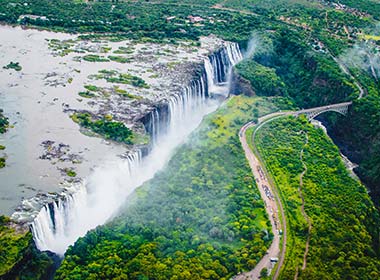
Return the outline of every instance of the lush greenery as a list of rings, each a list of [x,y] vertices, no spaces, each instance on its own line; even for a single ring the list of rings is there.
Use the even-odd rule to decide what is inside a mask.
[[[246,60],[238,64],[236,68],[238,72],[238,74],[249,81],[253,89],[257,95],[271,96],[278,95],[286,95],[284,82],[282,82],[281,78],[276,75],[275,69],[267,67],[256,62],[252,60]]]
[[[174,43],[178,39],[186,39],[197,40],[201,34],[208,34],[213,31],[227,38],[233,37],[242,40],[249,38],[251,30],[257,25],[258,21],[255,15],[234,13],[219,9],[209,8],[213,1],[201,1],[194,5],[190,3],[182,3],[167,1],[156,2],[152,1],[105,2],[101,1],[74,1],[58,0],[53,2],[46,0],[35,0],[25,5],[23,1],[16,0],[12,2],[5,0],[0,1],[0,20],[10,23],[17,23],[36,26],[58,30],[64,30],[74,32],[81,32],[114,33],[109,37],[113,39],[128,38],[161,42],[163,40]],[[188,15],[201,15],[206,20],[201,24],[196,24],[189,22]],[[172,15],[177,16],[172,20],[165,20]],[[36,15],[37,17],[29,16],[19,17],[23,15]],[[216,17],[218,21],[212,20]]]
[[[110,120],[106,117],[95,121],[89,113],[76,113],[71,116],[73,120],[83,127],[88,129],[95,133],[101,135],[107,139],[110,139],[119,142],[123,142],[127,144],[133,144],[133,131],[126,127],[124,123]]]
[[[214,33],[223,38],[241,42],[246,41],[251,35],[252,30],[274,28],[284,24],[288,28],[311,31],[316,36],[322,38],[325,43],[337,50],[341,49],[342,45],[339,41],[345,43],[351,41],[342,27],[345,25],[354,28],[361,28],[373,22],[372,17],[379,17],[380,4],[364,0],[354,1],[350,0],[344,1],[349,5],[367,11],[369,15],[363,14],[347,9],[343,12],[323,1],[323,6],[319,0],[249,0],[245,1],[233,0],[220,1],[216,0],[195,0],[177,1],[173,0],[127,1],[97,1],[57,0],[53,2],[46,0],[36,0],[29,2],[25,6],[22,0],[0,0],[0,20],[8,23],[30,25],[57,30],[63,30],[73,32],[93,32],[105,34],[112,40],[118,40],[126,38],[160,42],[165,41],[175,43],[178,39],[197,40],[200,35],[207,35]],[[201,16],[201,22],[192,22],[188,16]],[[96,33],[85,38],[97,38]]]
[[[9,125],[9,123],[8,118],[4,116],[3,111],[4,110],[0,109],[0,134],[1,134],[6,132]]]
[[[95,94],[89,91],[82,91],[84,92],[79,92],[78,95],[85,98],[91,98],[96,96]]]
[[[276,95],[281,94],[290,96],[299,107],[310,107],[341,102],[357,96],[357,89],[350,77],[341,70],[338,65],[328,54],[321,52],[312,52],[309,45],[303,39],[304,34],[289,30],[284,30],[274,33],[259,35],[266,44],[256,52],[251,60],[245,61],[237,66],[238,71],[244,78],[248,79],[258,94],[267,95]]]
[[[113,61],[120,63],[127,63],[131,61],[131,59],[126,57],[120,56],[110,56],[112,55],[108,56],[108,60],[109,58],[112,62]]]
[[[92,54],[88,54],[88,55],[83,56],[83,60],[91,62],[107,62],[110,60],[106,58],[101,56]]]
[[[5,274],[10,271],[12,267],[22,259],[23,255],[23,251],[29,246],[30,238],[31,238],[30,234],[24,233],[18,233],[7,224],[11,221],[9,219],[3,216],[0,216],[0,245],[1,243],[0,251],[0,276]]]
[[[19,64],[18,62],[11,62],[7,65],[2,67],[5,69],[14,69],[16,71],[21,71],[22,69],[22,68]]]
[[[331,134],[336,142],[353,161],[359,164],[358,173],[363,180],[371,188],[371,195],[379,206],[380,186],[379,140],[380,129],[378,125],[379,115],[379,100],[380,84],[368,69],[354,68],[355,65],[347,64],[348,69],[353,75],[346,74],[331,56],[332,52],[326,48],[322,51],[313,49],[305,38],[307,34],[289,29],[276,32],[255,34],[259,39],[257,50],[251,59],[242,63],[237,66],[238,72],[249,81],[258,94],[283,95],[291,97],[295,104],[301,108],[305,108],[353,100],[354,102],[350,109],[348,117],[337,116],[337,114],[323,115],[329,124]],[[358,86],[354,83],[359,83],[367,97],[357,100],[360,92]],[[281,80],[285,85],[279,91],[277,86],[270,88],[270,84],[275,84]],[[351,60],[349,51],[342,54],[343,61]],[[260,74],[266,70],[266,75]]]
[[[9,218],[0,215],[0,279],[20,279],[24,280],[29,279],[41,279],[46,277],[53,262],[46,253],[40,253],[33,245],[31,233],[27,230],[16,229],[16,225],[12,224]]]
[[[92,75],[89,77],[96,79],[105,79],[107,82],[112,83],[116,83],[132,85],[136,87],[143,88],[149,88],[149,86],[142,78],[126,73],[119,73],[118,71],[114,70],[108,70],[104,69],[99,71],[99,74]]]
[[[371,94],[359,100],[355,100],[351,110],[349,112],[347,118],[343,118],[340,122],[336,124],[332,131],[334,138],[340,143],[344,150],[344,153],[350,155],[354,162],[359,163],[357,171],[360,176],[371,188],[371,195],[377,205],[380,205],[380,140],[380,95]]]
[[[0,109],[0,134],[2,134],[6,132],[8,128],[9,124],[8,118],[3,115],[3,111],[4,110]],[[0,159],[0,168],[4,168],[6,165],[6,158],[3,156],[1,156]],[[0,146],[0,151],[5,149],[5,146],[1,145]]]
[[[352,77],[341,70],[331,55],[337,56],[356,43],[362,33],[366,33],[379,17],[380,5],[372,0],[341,0],[350,7],[336,8],[330,1],[304,0],[194,0],[126,1],[36,0],[27,2],[20,0],[0,0],[0,21],[13,24],[31,25],[60,31],[81,32],[95,32],[81,37],[92,40],[103,38],[115,41],[130,38],[146,42],[150,41],[176,43],[180,40],[193,40],[194,46],[201,35],[215,34],[224,39],[236,41],[245,47],[254,30],[259,30],[266,47],[261,46],[252,59],[236,67],[250,83],[259,95],[281,95],[290,97],[298,107],[309,107],[355,99],[359,92]],[[200,227],[200,241],[212,245],[199,248],[197,243],[185,242],[186,228],[195,229],[195,224],[181,229],[182,222],[174,222],[162,233],[154,229],[161,228],[156,214],[146,221],[152,221],[150,227],[133,217],[127,215],[124,222],[122,218],[112,225],[93,232],[71,249],[60,275],[87,277],[93,272],[97,278],[108,278],[127,269],[127,275],[133,279],[145,274],[153,278],[163,276],[152,273],[164,271],[170,275],[186,266],[178,275],[185,278],[198,268],[202,278],[210,278],[222,275],[227,277],[238,270],[250,267],[255,261],[244,263],[243,246],[253,246],[258,257],[263,247],[263,234],[255,232],[253,241],[228,243],[218,235],[209,236],[207,227]],[[372,276],[367,272],[375,261],[368,258],[374,252],[369,246],[368,223],[373,222],[371,213],[358,216],[354,213],[370,209],[370,203],[363,198],[362,188],[348,180],[348,188],[353,189],[344,201],[333,192],[327,198],[325,185],[315,196],[316,205],[323,205],[310,210],[311,201],[306,201],[308,214],[313,218],[313,232],[307,270],[299,272],[303,278],[322,278],[330,272],[332,277],[345,272],[356,278],[359,273],[379,279],[375,268]],[[372,188],[374,194],[380,193],[379,132],[379,82],[356,69],[349,69],[370,96],[354,102],[348,118],[331,117],[338,142],[343,144],[360,164],[359,173]],[[224,162],[220,155],[225,148],[233,150],[224,157],[237,157],[238,145],[233,139],[234,132],[226,125],[222,115],[209,126],[220,128],[217,133],[207,135],[216,142],[224,143],[227,147],[218,147],[217,155],[200,152],[196,155],[189,150],[186,159],[193,160],[188,168],[192,167],[204,176],[210,176],[207,168],[200,169],[202,161],[198,164],[197,159],[208,156],[216,161]],[[93,120],[89,114],[76,114],[72,117],[85,128],[114,140],[131,143],[133,134],[122,124],[109,119]],[[290,237],[290,245],[295,247],[284,275],[294,279],[295,267],[299,266],[305,241],[305,222],[300,212],[290,210],[290,218],[300,223],[292,228],[295,235]],[[187,190],[187,186],[179,191],[173,188],[172,180],[161,174],[157,178],[167,178],[162,188],[162,193],[150,208],[147,197],[141,206],[131,205],[143,217],[150,218],[143,206],[161,213],[158,203],[174,193]],[[109,82],[126,84],[144,88],[150,87],[139,77],[105,70],[96,76]],[[49,42],[62,56],[74,51],[71,47],[73,42]],[[124,57],[87,55],[83,59],[89,61],[127,61]],[[331,173],[331,163],[327,162],[326,172],[330,177],[321,176],[323,183],[337,185],[338,175]],[[301,171],[301,164],[292,161],[283,176]],[[154,192],[148,183],[136,197],[136,201],[143,201],[145,194]],[[232,178],[226,192],[235,190],[238,183],[246,187],[247,182]],[[300,201],[296,199],[298,193],[293,192],[288,205],[296,208]],[[235,259],[226,261],[226,257],[218,253],[236,251]],[[114,54],[132,53],[130,48],[120,47]],[[178,201],[168,213],[187,213],[174,210],[180,208]],[[329,149],[331,144],[321,136],[318,140],[328,145],[319,149]],[[336,172],[346,179],[342,167],[337,163]],[[211,161],[210,165],[222,174],[225,170]],[[246,110],[257,117],[259,113],[259,107]],[[96,91],[88,89],[82,95],[89,98]],[[201,22],[191,22],[191,16],[201,16]],[[233,228],[234,234],[245,235],[242,229]],[[233,121],[237,124],[243,123],[244,117],[239,116]],[[133,98],[129,93],[119,89],[117,93]],[[178,255],[165,248],[180,248]],[[13,70],[22,69],[17,63],[11,63]],[[305,139],[300,133],[298,149]],[[328,213],[319,217],[321,209],[328,209]],[[243,188],[249,194],[254,193],[254,189]],[[213,194],[213,188],[208,186],[206,190]],[[361,230],[362,243],[357,242]],[[187,175],[181,172],[172,178]],[[114,249],[123,253],[112,255]],[[313,135],[312,130],[308,128],[309,138]],[[300,153],[293,149],[289,151],[296,155]],[[128,275],[131,271],[136,271],[137,275]],[[75,269],[73,264],[78,262],[80,266]],[[322,229],[326,231],[326,237],[322,236]],[[154,267],[151,263],[157,263],[161,267]],[[203,266],[207,261],[212,267]],[[6,161],[0,158],[0,166]],[[194,186],[202,185],[198,180]],[[177,155],[176,159],[186,160]],[[100,263],[107,269],[99,268]],[[298,181],[292,177],[291,183]],[[343,188],[333,188],[335,192]],[[305,178],[314,173],[308,172]],[[227,161],[226,166],[233,166]],[[111,51],[105,48],[104,53]]]
[[[57,274],[57,279],[108,279],[112,278],[127,279],[227,279],[241,271],[252,269],[264,253],[272,237],[268,231],[270,227],[258,190],[238,139],[238,132],[242,124],[250,120],[253,110],[257,109],[260,115],[276,109],[277,99],[267,101],[258,98],[254,99],[240,96],[234,97],[213,115],[209,116],[184,145],[179,148],[164,170],[160,172],[150,181],[138,189],[128,203],[121,216],[109,224],[92,231],[85,237],[78,240],[74,246],[68,249],[64,261]]]
[[[254,140],[262,157],[280,192],[283,203],[286,209],[286,216],[288,227],[288,236],[286,256],[284,266],[281,275],[281,279],[293,279],[297,273],[299,279],[376,279],[380,278],[379,222],[379,216],[363,185],[351,177],[341,159],[338,149],[321,129],[316,129],[303,118],[284,117],[267,123],[258,131]],[[303,257],[308,236],[310,240],[306,269],[302,270]],[[310,233],[306,221],[301,210],[302,203],[301,194],[304,199],[304,209],[311,221],[312,227]],[[303,184],[300,188],[300,176],[304,169]]]

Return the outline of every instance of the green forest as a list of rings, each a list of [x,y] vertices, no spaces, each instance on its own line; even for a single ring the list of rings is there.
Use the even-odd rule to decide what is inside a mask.
[[[19,227],[15,224],[7,217],[0,215],[0,279],[20,279],[24,280],[45,279],[53,273],[53,259],[49,257],[47,253],[40,253],[32,241],[32,234],[28,231]]]
[[[224,279],[228,279],[239,272],[252,269],[265,252],[272,238],[269,225],[260,195],[238,139],[238,132],[242,124],[248,121],[252,112],[257,111],[260,116],[283,107],[281,99],[265,99],[240,96],[232,98],[215,113],[207,117],[198,130],[194,132],[185,144],[179,148],[166,167],[151,180],[138,189],[128,203],[122,214],[112,222],[93,231],[77,241],[75,245],[69,248],[62,264],[57,273],[57,279]]]
[[[97,120],[93,120],[92,116],[88,113],[76,113],[71,116],[72,120],[77,123],[81,126],[91,131],[108,139],[127,144],[133,144],[134,135],[132,131],[121,122],[114,121],[106,116],[102,119]]]
[[[288,227],[288,235],[285,262],[280,275],[280,279],[292,279],[296,276],[300,279],[376,279],[380,278],[379,214],[367,194],[365,187],[350,175],[341,159],[338,149],[322,130],[314,127],[305,118],[284,117],[267,122],[257,133],[254,141],[269,173],[273,178],[279,190],[281,198],[286,210],[286,219]],[[306,213],[311,221],[311,230],[309,230],[307,222],[301,211],[302,202],[301,193],[304,199],[304,208]],[[305,270],[301,269],[303,262],[306,243],[309,237],[309,246]],[[307,168],[303,178],[303,184],[300,188],[300,175]],[[301,149],[303,154],[301,158]]]
[[[207,117],[186,143],[178,149],[166,167],[133,193],[119,216],[110,222],[91,231],[69,248],[55,278],[60,279],[229,279],[240,272],[252,269],[267,250],[273,237],[262,200],[238,139],[238,132],[242,125],[263,115],[280,110],[308,108],[352,100],[347,117],[330,112],[321,116],[334,142],[320,130],[309,124],[305,118],[283,118],[271,121],[260,129],[254,138],[263,161],[275,181],[286,209],[286,218],[289,228],[285,263],[280,275],[280,279],[380,279],[379,211],[380,203],[380,98],[379,66],[371,64],[372,55],[378,58],[380,45],[379,35],[380,3],[375,0],[245,0],[139,0],[135,1],[33,0],[0,0],[0,23],[79,34],[81,39],[96,42],[100,40],[147,42],[178,44],[185,40],[197,47],[201,36],[215,35],[223,39],[239,43],[242,50],[248,50],[252,41],[255,45],[253,53],[235,67],[234,72],[251,87],[256,96],[232,96],[218,111]],[[40,253],[35,247],[30,233],[18,232],[8,218],[0,216],[0,279],[43,279],[53,272],[53,260],[48,253]],[[135,134],[124,124],[107,115],[99,119],[85,112],[71,115],[86,133],[129,145],[147,143],[147,137]],[[129,74],[105,69],[92,77],[139,88],[150,88],[142,78]],[[355,171],[369,190],[350,175],[342,162],[338,148],[359,166]],[[82,58],[86,62],[117,61],[122,68],[129,59],[119,56],[102,56],[89,54]],[[84,98],[97,98],[100,88],[88,84],[78,95]],[[17,61],[0,66],[11,74],[23,69]],[[5,133],[10,123],[0,110],[0,133]],[[0,145],[0,168],[5,166],[5,147]],[[135,96],[115,87],[115,91],[131,99]],[[359,50],[363,56],[353,62],[354,50]],[[129,53],[129,49],[121,47],[115,53]],[[311,229],[302,211],[303,207],[311,223]],[[194,16],[202,18],[199,22],[191,22]],[[62,54],[72,52],[66,48]]]
[[[259,50],[250,58],[237,65],[236,69],[238,74],[249,82],[256,94],[260,96],[277,95],[286,97],[299,108],[307,108],[349,101],[353,101],[347,117],[334,114],[328,114],[320,116],[325,122],[334,140],[349,158],[359,165],[358,174],[371,190],[371,195],[376,205],[380,205],[380,165],[379,158],[380,148],[379,144],[380,130],[379,123],[380,85],[376,77],[372,76],[368,69],[349,68],[352,75],[345,73],[329,53],[319,52],[311,52],[310,47],[305,41],[302,34],[288,30],[268,34],[262,33],[257,35],[261,40],[263,47],[259,46]],[[358,99],[360,91],[357,85],[358,83],[363,91],[363,97]]]

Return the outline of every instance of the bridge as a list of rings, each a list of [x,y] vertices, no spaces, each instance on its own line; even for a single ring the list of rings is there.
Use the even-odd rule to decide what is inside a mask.
[[[331,111],[339,113],[343,115],[347,115],[348,109],[348,107],[353,103],[351,102],[345,102],[341,103],[333,104],[330,105],[318,107],[311,108],[309,109],[305,109],[294,112],[293,113],[292,115],[297,116],[302,115],[300,114],[305,114],[309,121],[313,119],[319,115],[325,112]]]
[[[254,139],[255,135],[260,128],[267,123],[284,116],[298,116],[304,113],[309,121],[323,113],[331,111],[339,113],[343,115],[347,115],[348,109],[352,102],[344,102],[329,105],[296,111],[278,111],[261,117],[256,121],[251,121],[245,124],[241,129],[239,133],[239,138],[241,142],[247,158],[259,188],[260,194],[265,204],[265,209],[270,219],[274,238],[272,243],[268,249],[266,254],[255,267],[251,271],[243,273],[234,277],[235,280],[246,279],[259,279],[260,272],[265,266],[268,270],[272,268],[271,258],[277,258],[278,262],[273,275],[272,279],[277,279],[281,268],[284,262],[285,256],[287,237],[287,226],[284,208],[274,183],[262,163],[263,162],[253,140],[252,142],[254,154],[248,144],[246,138],[246,132],[248,128],[256,126],[251,139]],[[274,196],[274,200],[269,200],[263,186],[265,185]],[[277,217],[281,217],[281,220],[275,220],[273,213],[277,213]],[[280,241],[280,234],[278,229],[282,229],[282,244]],[[260,175],[260,170],[264,170],[264,175]]]

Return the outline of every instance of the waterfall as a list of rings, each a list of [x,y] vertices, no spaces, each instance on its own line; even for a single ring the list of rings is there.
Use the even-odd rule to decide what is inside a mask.
[[[215,94],[223,95],[225,96],[229,94],[229,88],[232,76],[232,69],[234,65],[241,61],[243,57],[238,44],[234,43],[228,43],[225,47],[211,55],[205,60],[204,65],[208,83],[210,95]]]
[[[155,173],[163,167],[170,158],[174,149],[185,140],[188,135],[198,126],[205,115],[215,110],[219,104],[217,99],[209,98],[214,88],[221,84],[226,84],[229,73],[234,65],[242,59],[238,44],[228,42],[225,47],[205,59],[202,74],[182,89],[181,93],[171,96],[166,103],[158,106],[151,111],[142,121],[151,138],[151,146],[148,154],[143,156],[141,150],[133,152],[124,160],[105,163],[94,170],[85,181],[74,186],[72,191],[63,193],[59,199],[44,206],[40,211],[32,223],[31,228],[36,245],[41,251],[48,250],[63,255],[69,245],[73,244],[78,238],[85,235],[87,231],[106,222],[115,215],[120,207],[126,202],[126,198],[132,193],[134,189],[153,177]]]

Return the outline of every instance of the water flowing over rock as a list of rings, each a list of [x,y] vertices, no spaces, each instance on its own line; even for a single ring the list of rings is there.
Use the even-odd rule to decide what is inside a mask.
[[[153,177],[155,173],[163,167],[170,158],[173,151],[199,124],[204,116],[217,108],[219,101],[215,98],[209,98],[219,91],[215,88],[223,89],[224,93],[228,91],[228,78],[231,72],[232,66],[241,60],[242,56],[238,45],[234,43],[227,43],[225,47],[205,59],[202,73],[187,85],[181,92],[170,97],[166,103],[159,104],[148,114],[141,119],[147,131],[151,137],[151,144],[148,152],[138,150],[128,155],[125,159],[113,162],[107,162],[96,168],[84,181],[73,186],[71,190],[59,195],[58,199],[43,206],[31,225],[32,231],[36,245],[41,251],[48,250],[63,255],[67,248],[88,231],[106,222],[115,215],[120,207],[125,203],[128,196],[136,188]]]
[[[228,95],[229,86],[231,79],[232,70],[232,66],[238,63],[243,59],[242,54],[237,44],[228,44],[226,47],[213,54],[207,59],[205,59],[204,65],[207,76],[208,87],[210,92],[212,93],[225,95],[227,93]]]

